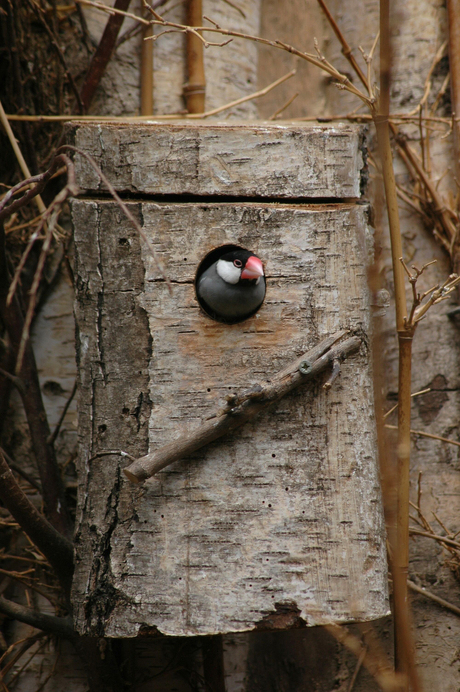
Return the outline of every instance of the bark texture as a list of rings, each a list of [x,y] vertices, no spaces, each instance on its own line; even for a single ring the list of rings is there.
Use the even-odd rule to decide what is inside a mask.
[[[351,125],[313,126],[270,124],[190,124],[178,121],[173,124],[119,125],[100,125],[96,127],[80,124],[71,128],[75,145],[93,157],[117,191],[126,193],[168,195],[224,196],[325,199],[360,198],[361,189],[366,182],[362,151],[365,130]],[[104,187],[98,176],[85,158],[76,156],[76,174],[81,187],[92,193],[103,191]]]
[[[370,321],[366,269],[372,246],[365,205],[347,202],[324,205],[287,202],[130,202],[163,265],[171,286],[171,292],[147,249],[114,202],[101,199],[73,202],[77,263],[77,317],[80,378],[81,486],[74,599],[77,625],[81,632],[133,637],[147,627],[172,635],[208,634],[378,618],[387,612],[385,551],[377,473],[371,368],[366,350],[344,363],[341,377],[327,393],[318,385],[289,395],[263,417],[193,455],[192,463],[178,462],[138,489],[121,478],[120,467],[127,464],[120,455],[93,459],[98,451],[119,449],[137,456],[139,447],[153,451],[211,415],[227,394],[236,394],[271,376],[311,345],[342,328],[368,333]],[[267,295],[261,310],[246,322],[230,326],[215,322],[202,313],[195,298],[194,280],[198,264],[210,250],[229,243],[250,248],[266,261]],[[248,128],[248,150],[241,129],[236,147],[233,128],[219,130],[219,150],[227,152],[227,179],[213,178],[214,190],[224,190],[229,178],[239,191],[256,179],[271,195],[276,180],[281,198],[300,188],[298,173],[305,149],[292,146],[289,128],[274,128],[281,136],[276,167],[264,154],[272,141],[269,130],[260,127],[258,146],[252,146],[253,129]],[[358,174],[352,189],[359,191],[361,161],[358,130],[350,128],[355,153],[351,156],[342,130],[311,129],[318,157],[311,156],[310,183],[303,183],[303,197],[327,188],[333,198]],[[193,168],[182,148],[182,169],[202,174],[215,138],[200,127],[200,157],[192,146]],[[130,147],[115,151],[118,131],[110,127],[102,133],[103,149],[117,161]],[[111,179],[123,190],[142,176],[132,156],[127,176]],[[170,138],[168,165],[175,170],[173,138],[184,140],[182,128],[163,127]],[[170,192],[170,179],[159,176],[154,192]],[[86,125],[76,141],[93,142]],[[139,426],[135,432],[129,422],[137,405]],[[158,128],[151,128],[149,151],[162,151],[152,140]],[[133,142],[139,138],[123,128],[120,136]]]

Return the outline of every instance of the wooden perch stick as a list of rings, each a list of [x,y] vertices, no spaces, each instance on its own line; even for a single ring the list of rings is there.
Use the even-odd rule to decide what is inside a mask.
[[[287,368],[275,375],[271,381],[264,385],[229,398],[227,408],[218,412],[206,421],[194,432],[183,435],[174,441],[147,455],[136,460],[124,470],[125,475],[134,483],[140,483],[175,461],[188,456],[198,449],[239,427],[294,389],[319,375],[331,364],[334,365],[332,377],[336,379],[338,363],[352,353],[358,350],[361,344],[361,339],[353,335],[340,343],[336,343],[348,334],[343,330],[324,340],[290,364]],[[324,386],[327,390],[333,384],[328,380]]]

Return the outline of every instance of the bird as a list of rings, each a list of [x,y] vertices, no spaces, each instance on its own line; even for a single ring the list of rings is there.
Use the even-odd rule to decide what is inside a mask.
[[[216,320],[230,324],[243,321],[251,316],[260,308],[265,296],[266,285],[263,265],[261,260],[252,252],[242,249],[238,249],[224,254],[198,276],[196,291],[198,300],[207,314]]]

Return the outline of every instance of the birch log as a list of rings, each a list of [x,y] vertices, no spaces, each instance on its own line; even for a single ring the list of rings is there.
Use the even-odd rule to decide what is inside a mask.
[[[170,124],[119,125],[105,124],[94,126],[82,124],[68,128],[73,144],[91,155],[99,165],[117,191],[145,195],[198,195],[254,197],[326,199],[356,199],[360,197],[362,185],[366,182],[363,158],[364,129],[344,124],[332,126],[319,125],[311,126],[259,123],[254,124],[200,123],[177,122]],[[97,175],[85,159],[77,156],[75,163],[79,186],[91,192],[103,192],[104,187]]]
[[[385,549],[378,479],[370,357],[365,348],[345,361],[341,375],[327,392],[319,385],[291,393],[254,422],[167,468],[141,487],[132,485],[120,471],[127,463],[122,451],[137,457],[155,450],[196,427],[226,401],[227,394],[238,394],[269,378],[323,338],[342,329],[368,335],[370,318],[366,274],[371,242],[366,205],[348,201],[323,204],[283,201],[186,201],[172,198],[156,204],[144,197],[128,203],[161,260],[171,285],[171,292],[144,244],[114,201],[90,198],[73,203],[76,251],[78,345],[80,381],[80,478],[76,567],[73,598],[77,628],[83,633],[125,637],[155,631],[173,635],[208,634],[285,626],[287,622],[308,625],[378,618],[387,612]],[[242,245],[255,251],[266,263],[267,295],[260,312],[241,324],[227,325],[213,321],[199,309],[193,284],[199,263],[209,250],[224,244]],[[277,167],[256,154],[252,178],[263,181],[278,178],[281,191],[296,178],[279,172],[299,169],[296,160]],[[338,168],[338,156],[329,166],[321,147],[318,165],[312,170],[311,190],[320,189],[322,171]],[[357,151],[342,159],[359,171]],[[243,160],[244,151],[233,151],[232,160]],[[118,134],[111,130],[111,156]],[[103,450],[113,450],[113,456],[95,457]],[[199,177],[203,153],[194,169]],[[264,151],[263,136],[254,151]],[[182,168],[189,170],[186,153]]]

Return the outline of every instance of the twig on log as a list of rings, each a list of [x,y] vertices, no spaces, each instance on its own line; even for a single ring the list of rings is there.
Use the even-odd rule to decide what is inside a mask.
[[[323,386],[326,391],[328,391],[332,386],[334,382],[340,373],[341,371],[340,365],[340,361],[338,359],[334,359],[332,371],[330,376]]]
[[[358,337],[353,336],[340,343],[336,343],[348,333],[343,330],[325,339],[273,377],[271,381],[262,387],[258,387],[229,400],[227,408],[218,412],[193,432],[182,436],[156,451],[138,459],[123,471],[133,483],[140,483],[175,461],[188,456],[198,449],[237,428],[256,416],[262,411],[294,389],[319,375],[332,363],[338,362],[359,349],[362,340]]]

